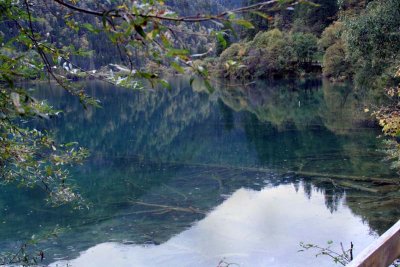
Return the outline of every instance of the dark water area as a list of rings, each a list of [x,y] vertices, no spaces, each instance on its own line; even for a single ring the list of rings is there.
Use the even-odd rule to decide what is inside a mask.
[[[377,138],[380,132],[364,109],[373,103],[374,95],[354,92],[350,85],[333,85],[323,81],[290,81],[270,83],[259,82],[248,86],[217,86],[216,92],[210,93],[197,81],[191,89],[186,79],[176,79],[172,83],[173,90],[158,89],[135,91],[113,87],[103,83],[91,82],[86,85],[88,93],[101,100],[102,108],[84,108],[77,100],[60,89],[44,84],[31,85],[38,99],[47,99],[56,108],[64,111],[59,117],[46,121],[38,121],[35,126],[41,129],[50,128],[59,142],[79,141],[80,145],[90,149],[92,156],[81,166],[71,169],[71,175],[84,198],[91,204],[88,210],[74,210],[68,207],[52,208],[45,203],[43,193],[38,190],[21,190],[11,186],[2,187],[0,194],[0,251],[11,250],[24,240],[34,235],[44,234],[58,226],[65,229],[58,239],[45,242],[47,262],[75,259],[88,248],[79,258],[70,262],[73,266],[217,266],[220,260],[237,263],[241,266],[328,266],[335,264],[328,259],[315,258],[313,253],[298,253],[300,241],[325,244],[330,239],[336,244],[353,241],[358,252],[397,221],[400,216],[398,187],[376,182],[380,179],[399,179],[380,151],[382,140]]]

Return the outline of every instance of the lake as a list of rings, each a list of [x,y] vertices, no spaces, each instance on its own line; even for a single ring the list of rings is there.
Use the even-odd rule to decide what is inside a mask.
[[[83,165],[69,170],[78,189],[89,204],[90,209],[76,210],[67,207],[51,208],[44,201],[45,195],[39,190],[22,190],[10,185],[2,187],[0,194],[0,251],[18,250],[19,245],[33,235],[41,236],[60,226],[62,232],[57,238],[39,243],[45,249],[45,263],[54,266],[191,266],[234,266],[338,266],[328,257],[315,257],[316,250],[300,252],[300,242],[316,244],[326,247],[331,240],[333,250],[340,251],[340,241],[347,249],[353,241],[356,255],[400,218],[398,187],[382,181],[399,180],[398,176],[383,159],[380,132],[364,109],[371,106],[376,96],[371,93],[354,92],[349,84],[335,85],[319,80],[268,82],[257,82],[250,85],[218,85],[212,94],[198,80],[190,88],[188,79],[174,77],[171,90],[161,88],[139,91],[116,88],[105,83],[91,82],[86,83],[87,92],[101,101],[102,108],[84,108],[79,101],[58,88],[45,84],[31,84],[37,98],[46,99],[56,108],[65,111],[55,119],[35,122],[35,127],[51,129],[59,142],[79,141],[80,145],[90,149],[92,155]]]

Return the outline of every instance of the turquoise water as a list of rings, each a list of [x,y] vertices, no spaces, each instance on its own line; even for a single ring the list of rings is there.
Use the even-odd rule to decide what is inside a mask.
[[[57,108],[65,110],[60,116],[49,121],[37,121],[37,128],[51,128],[59,142],[77,141],[91,150],[91,156],[84,165],[70,171],[82,195],[90,202],[90,210],[76,211],[68,207],[51,208],[46,205],[42,192],[34,190],[17,190],[10,186],[3,187],[0,193],[0,250],[11,250],[23,240],[48,232],[58,226],[65,230],[57,239],[44,242],[46,262],[72,260],[72,266],[217,266],[222,259],[247,266],[329,266],[329,259],[315,258],[312,252],[298,253],[300,241],[324,244],[330,239],[336,244],[354,242],[358,252],[399,218],[397,190],[369,182],[355,182],[350,176],[398,179],[379,151],[380,145],[379,133],[363,110],[371,104],[372,95],[354,93],[347,85],[333,85],[320,81],[290,81],[275,83],[257,83],[247,86],[220,86],[211,94],[196,82],[191,89],[186,79],[175,79],[172,90],[156,89],[145,91],[131,91],[93,82],[87,84],[88,92],[102,101],[102,108],[83,108],[78,101],[61,90],[44,84],[33,85],[38,98],[46,98]]]

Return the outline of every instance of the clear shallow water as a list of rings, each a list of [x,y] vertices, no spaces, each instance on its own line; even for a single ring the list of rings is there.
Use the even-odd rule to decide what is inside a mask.
[[[76,266],[88,266],[89,262],[97,263],[96,258],[106,257],[103,266],[118,266],[134,260],[150,263],[150,257],[161,266],[216,266],[221,256],[247,266],[257,266],[258,262],[266,261],[273,266],[283,266],[284,261],[294,263],[286,266],[321,266],[321,262],[310,253],[302,254],[297,253],[300,241],[323,244],[332,239],[335,243],[353,241],[359,250],[397,220],[399,199],[394,190],[382,190],[376,184],[335,179],[324,176],[299,174],[292,171],[374,177],[395,177],[377,151],[380,142],[375,138],[379,132],[371,127],[366,114],[362,111],[372,96],[353,94],[349,87],[324,84],[318,81],[297,83],[256,84],[249,88],[222,87],[211,95],[196,84],[193,92],[185,80],[177,80],[172,91],[161,90],[136,92],[113,88],[104,84],[92,83],[88,84],[89,91],[103,102],[103,108],[84,110],[78,101],[59,90],[42,85],[36,85],[38,97],[50,99],[54,106],[66,111],[61,117],[47,122],[39,122],[38,127],[51,127],[61,142],[77,141],[92,150],[92,156],[84,165],[71,171],[83,195],[92,204],[90,210],[74,211],[67,207],[55,209],[46,206],[41,192],[32,190],[23,192],[12,187],[3,187],[0,196],[0,250],[9,250],[34,234],[44,234],[58,225],[66,229],[59,239],[45,243],[47,262],[78,257],[82,251],[90,250],[74,262]],[[164,205],[185,210],[162,209],[147,204]],[[365,188],[380,191],[375,194]],[[212,225],[220,220],[225,223]],[[210,252],[204,248],[216,248]]]

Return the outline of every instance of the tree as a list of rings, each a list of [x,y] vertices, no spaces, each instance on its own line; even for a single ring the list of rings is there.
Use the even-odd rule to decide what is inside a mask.
[[[315,34],[320,35],[324,29],[326,27],[334,21],[336,14],[338,10],[337,1],[333,0],[316,0],[318,1],[313,1],[314,5],[301,5],[299,8],[295,9],[293,28],[295,31],[304,32],[309,32]],[[316,3],[319,6],[315,6]]]
[[[308,63],[312,61],[318,49],[317,44],[318,40],[316,36],[310,33],[293,33],[292,37],[294,52],[298,61],[300,62],[304,62]]]
[[[352,75],[352,69],[350,64],[346,58],[346,49],[344,43],[340,40],[329,46],[326,50],[323,59],[323,72],[325,76],[333,80],[342,80],[349,79]]]
[[[386,87],[386,93],[389,97],[391,101],[390,103],[374,112],[373,113],[382,129],[383,133],[387,138],[384,143],[385,147],[384,151],[387,155],[387,159],[392,161],[392,167],[400,172],[400,144],[399,140],[400,134],[400,103],[399,99],[400,93],[400,68],[397,69],[392,77],[392,86]]]
[[[374,84],[381,88],[382,86],[375,83],[387,73],[393,73],[400,62],[399,54],[400,46],[400,35],[397,33],[400,26],[400,1],[396,0],[391,0],[385,1],[377,0],[369,3],[364,11],[356,16],[347,17],[344,22],[344,40],[348,52],[348,56],[354,68],[356,84],[360,86],[374,86]]]

